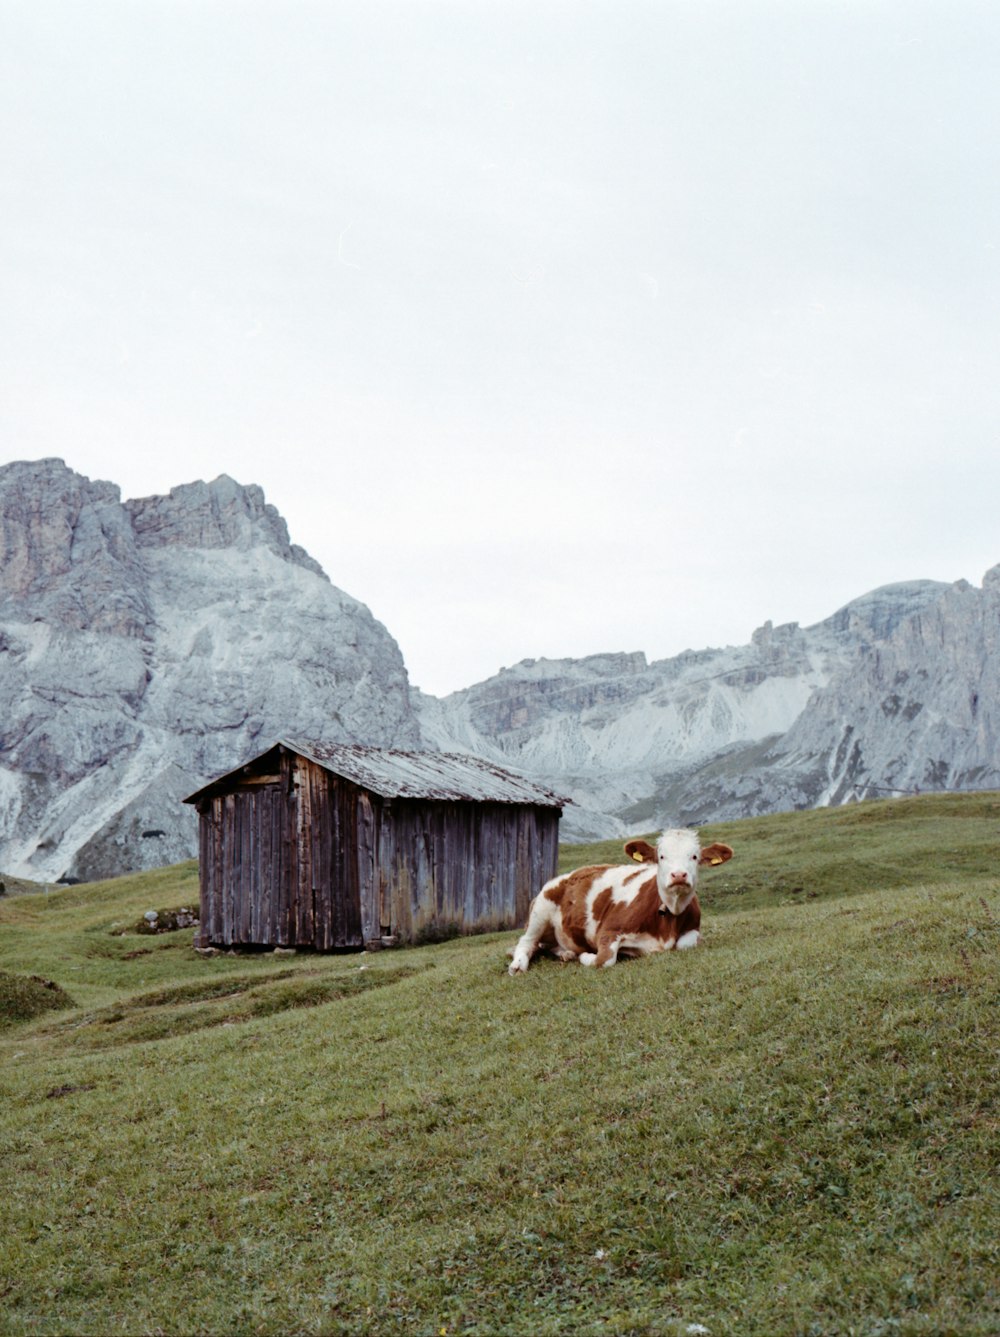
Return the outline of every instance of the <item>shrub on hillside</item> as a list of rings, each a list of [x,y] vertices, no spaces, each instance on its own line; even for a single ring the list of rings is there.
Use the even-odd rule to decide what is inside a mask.
[[[26,976],[0,971],[0,1029],[31,1019],[48,1011],[75,1007],[74,1001],[59,985],[40,976]]]

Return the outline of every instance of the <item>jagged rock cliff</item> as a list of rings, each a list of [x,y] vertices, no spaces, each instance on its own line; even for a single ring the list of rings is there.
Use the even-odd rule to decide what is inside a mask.
[[[117,486],[80,477],[57,459],[0,467],[0,869],[46,881],[66,874],[88,878],[171,862],[195,853],[195,817],[178,799],[283,734],[410,747],[420,741],[399,646],[363,605],[333,586],[304,550],[290,543],[285,523],[257,487],[243,487],[226,477],[174,488],[168,496],[121,502]]]
[[[648,665],[643,654],[603,655],[577,661],[525,661],[492,679],[442,700],[417,699],[424,733],[440,747],[461,746],[522,769],[574,799],[563,820],[564,837],[605,836],[660,825],[747,815],[932,784],[988,784],[1000,779],[993,708],[995,668],[986,668],[998,628],[997,573],[988,574],[983,591],[920,580],[881,588],[861,597],[814,627],[763,625],[747,646],[692,652]],[[973,701],[978,721],[971,733]]]
[[[883,639],[861,643],[856,653],[746,780],[761,786],[760,802],[778,807],[836,804],[855,798],[896,791],[1000,788],[1000,565],[986,573],[980,590],[963,581],[943,589],[935,600],[896,624]]]

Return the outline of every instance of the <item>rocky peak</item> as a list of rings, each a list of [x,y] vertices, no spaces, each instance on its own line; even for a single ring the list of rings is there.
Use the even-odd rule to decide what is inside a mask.
[[[148,614],[141,577],[136,569],[134,535],[121,504],[119,487],[107,482],[90,480],[68,468],[61,459],[51,458],[33,462],[14,462],[0,469],[0,616],[9,621],[45,621],[67,629],[105,631],[128,636],[141,636]]]
[[[876,639],[882,639],[890,635],[897,626],[911,616],[931,606],[949,586],[946,582],[915,580],[881,586],[851,601],[817,626],[841,635],[862,636],[867,632]]]
[[[797,622],[781,624],[775,628],[769,619],[752,633],[751,643],[758,652],[762,662],[777,662],[793,654],[801,654],[805,652],[808,640]]]
[[[166,495],[131,500],[125,503],[139,548],[182,547],[194,549],[225,549],[243,551],[262,546],[284,559],[322,576],[322,568],[300,547],[290,542],[286,523],[274,506],[266,503],[262,489],[255,485],[245,486],[222,474],[210,483],[199,481],[175,487]]]
[[[527,658],[510,667],[501,668],[495,676],[487,681],[490,685],[516,686],[519,682],[526,681],[533,684],[543,680],[562,680],[568,676],[581,677],[613,677],[633,675],[644,672],[648,666],[644,652],[612,652],[598,653],[578,659]]]

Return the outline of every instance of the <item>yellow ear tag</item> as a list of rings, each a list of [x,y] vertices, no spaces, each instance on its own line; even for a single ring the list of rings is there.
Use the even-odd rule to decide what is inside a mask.
[[[716,866],[724,862],[722,858],[718,857],[713,857],[710,861],[711,866]]]
[[[643,856],[638,852],[634,851],[631,857],[637,862],[644,862]]]

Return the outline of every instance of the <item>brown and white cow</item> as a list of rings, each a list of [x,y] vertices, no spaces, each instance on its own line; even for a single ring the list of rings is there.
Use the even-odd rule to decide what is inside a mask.
[[[643,866],[590,866],[559,876],[546,884],[532,902],[527,927],[513,950],[509,975],[524,974],[537,951],[549,951],[563,961],[576,959],[585,966],[613,966],[619,955],[633,956],[699,945],[701,913],[695,890],[700,865],[718,865],[733,857],[732,847],[717,842],[702,848],[694,830],[666,830],[653,848],[647,841],[635,840],[626,843],[624,852]]]

